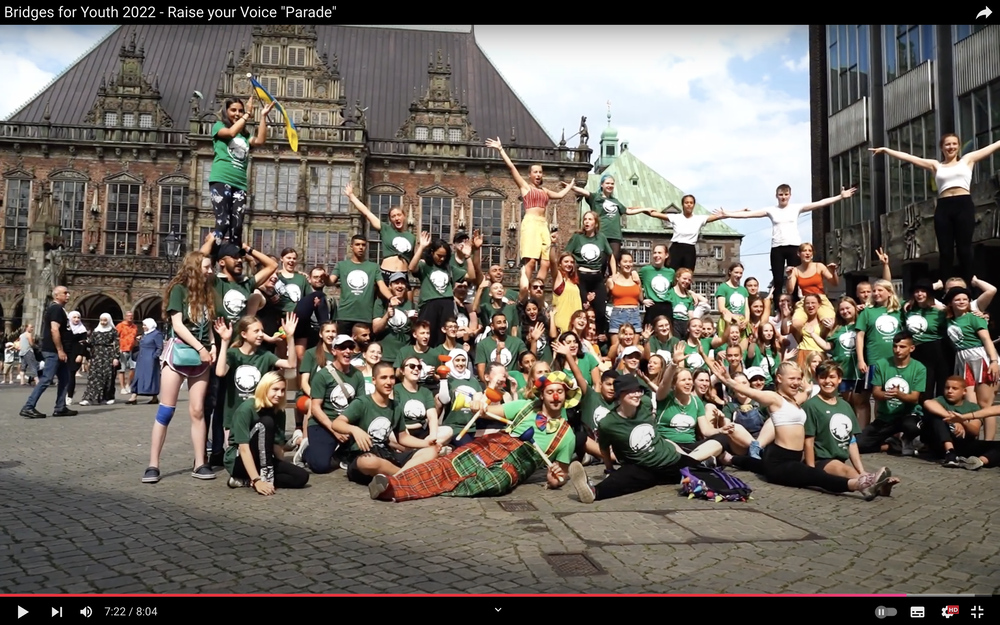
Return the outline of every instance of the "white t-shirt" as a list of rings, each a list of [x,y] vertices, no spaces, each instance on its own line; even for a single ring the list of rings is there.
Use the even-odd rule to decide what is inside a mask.
[[[673,234],[671,239],[671,243],[676,243],[692,245],[696,245],[701,230],[707,222],[709,215],[700,215],[692,214],[691,218],[687,218],[682,214],[671,214],[666,217],[673,227]]]
[[[790,204],[783,208],[773,206],[763,209],[772,223],[772,248],[783,246],[798,246],[802,243],[796,220],[806,204]]]

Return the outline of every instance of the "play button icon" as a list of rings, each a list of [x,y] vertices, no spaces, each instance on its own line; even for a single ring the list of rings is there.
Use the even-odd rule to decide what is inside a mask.
[[[18,607],[18,619],[19,619],[24,616],[29,612],[23,608],[19,606]]]

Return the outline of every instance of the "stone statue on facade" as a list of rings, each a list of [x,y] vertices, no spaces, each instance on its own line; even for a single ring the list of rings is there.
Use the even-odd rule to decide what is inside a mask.
[[[580,145],[587,145],[589,138],[589,132],[586,121],[587,119],[585,115],[581,117],[579,133],[580,139]]]

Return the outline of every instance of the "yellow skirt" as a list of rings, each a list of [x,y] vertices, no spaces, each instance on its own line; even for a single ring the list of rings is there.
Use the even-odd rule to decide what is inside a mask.
[[[526,215],[521,221],[520,246],[520,257],[531,259],[548,259],[551,246],[551,234],[545,217],[538,215]]]

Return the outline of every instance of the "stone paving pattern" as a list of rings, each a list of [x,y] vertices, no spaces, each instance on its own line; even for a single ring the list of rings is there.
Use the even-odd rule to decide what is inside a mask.
[[[504,499],[531,502],[538,510],[514,513],[503,510],[496,499],[437,498],[399,504],[370,501],[367,489],[347,482],[342,471],[311,477],[309,488],[265,498],[245,489],[228,489],[224,470],[215,481],[201,482],[190,477],[192,451],[184,393],[168,435],[159,485],[142,485],[155,406],[84,406],[77,417],[28,420],[16,415],[28,393],[18,386],[0,388],[0,593],[456,593],[703,593],[1000,593],[1000,504],[997,468],[973,472],[944,468],[918,459],[865,456],[872,468],[883,462],[903,481],[893,496],[866,503],[858,495],[832,495],[768,485],[754,474],[739,474],[755,489],[753,502],[715,503],[679,497],[676,487],[663,487],[585,507],[570,490],[548,491],[540,484],[523,485]],[[588,576],[560,577],[545,556],[582,552],[604,571]],[[51,414],[55,388],[44,394],[38,409]]]

